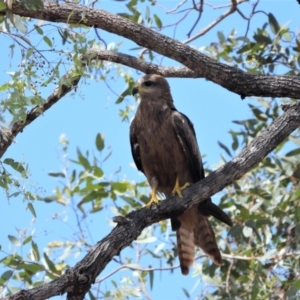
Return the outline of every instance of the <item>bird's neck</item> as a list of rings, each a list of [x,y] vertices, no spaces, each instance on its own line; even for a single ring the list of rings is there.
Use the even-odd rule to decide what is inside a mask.
[[[159,99],[155,98],[146,98],[142,99],[139,105],[139,109],[143,115],[146,114],[150,114],[154,113],[155,114],[159,112],[163,111],[169,108],[170,109],[175,109],[175,107],[172,99],[169,95],[169,97],[160,97]]]

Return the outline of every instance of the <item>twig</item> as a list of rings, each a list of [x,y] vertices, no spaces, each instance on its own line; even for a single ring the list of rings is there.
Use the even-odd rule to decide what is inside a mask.
[[[237,0],[232,0],[232,4],[230,9],[228,11],[224,13],[215,20],[210,24],[199,32],[199,33],[192,37],[182,42],[183,44],[187,44],[196,39],[202,36],[214,27],[224,19],[231,14],[236,11],[237,5],[243,2],[245,2],[245,0],[235,1]]]
[[[227,272],[226,281],[226,293],[229,294],[230,294],[230,277],[232,269],[234,265],[234,260],[232,260],[230,264]]]

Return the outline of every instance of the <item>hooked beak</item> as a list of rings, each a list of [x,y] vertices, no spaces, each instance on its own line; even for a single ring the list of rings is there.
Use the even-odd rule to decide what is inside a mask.
[[[134,87],[132,91],[132,94],[133,96],[138,93],[138,88],[136,87]]]

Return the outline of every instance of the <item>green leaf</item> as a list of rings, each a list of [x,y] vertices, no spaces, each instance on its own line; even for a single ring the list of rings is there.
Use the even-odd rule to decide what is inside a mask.
[[[97,298],[93,295],[91,291],[89,291],[88,294],[89,294],[90,300],[97,300]],[[104,298],[105,298],[105,297],[104,296]]]
[[[273,14],[271,13],[268,14],[268,15],[270,27],[272,31],[274,34],[278,34],[280,30],[280,26],[277,21]]]
[[[53,273],[57,273],[57,271],[55,265],[49,258],[45,252],[44,254],[44,258],[46,263],[48,267]]]
[[[2,2],[0,2],[0,11],[5,10],[7,9],[6,5]]]
[[[1,275],[1,279],[5,281],[4,282],[8,281],[11,277],[13,275],[13,271],[9,270],[7,271],[6,271]],[[1,1],[0,3],[1,5]]]
[[[21,246],[22,244],[20,240],[13,236],[9,235],[8,236],[8,237],[12,244],[16,246]]]
[[[43,266],[36,263],[23,263],[18,265],[18,269],[22,269],[27,271],[31,273],[35,273],[45,270],[45,268]]]
[[[124,75],[124,78],[126,82],[126,86],[124,91],[120,94],[119,98],[117,99],[115,103],[118,104],[122,102],[126,96],[131,96],[133,87],[134,87],[135,82],[132,77],[128,76],[129,75]]]
[[[96,146],[98,150],[98,151],[102,151],[103,150],[105,145],[104,140],[104,135],[101,135],[99,132],[96,137]]]
[[[21,163],[17,162],[16,163],[13,159],[9,158],[6,158],[3,162],[3,163],[8,165],[12,167],[15,170],[20,173],[22,173],[24,170],[25,172],[25,170]]]
[[[23,242],[23,246],[24,245],[32,241],[32,236],[28,236]]]
[[[34,257],[35,260],[38,261],[40,260],[40,256],[37,244],[36,244],[33,240],[31,244],[32,248],[32,253]]]
[[[34,207],[32,203],[28,203],[27,207],[35,218],[36,218],[36,213]]]
[[[94,176],[98,177],[100,179],[103,177],[104,173],[102,169],[96,166],[93,168],[93,172]]]
[[[46,36],[43,37],[45,38],[43,38],[47,45],[51,48],[53,47],[51,40]]]
[[[222,143],[218,141],[219,146],[224,150],[225,150],[226,153],[231,157],[233,156],[231,154],[230,151],[227,146],[226,146]]]
[[[187,298],[190,298],[189,292],[184,288],[182,288],[182,289],[184,293]]]
[[[0,87],[0,92],[2,92],[6,91],[10,88],[10,84],[6,83],[1,86]]]
[[[154,271],[152,270],[153,271],[149,271],[150,286],[151,291],[153,288],[153,283],[154,275]]]
[[[272,40],[268,37],[264,35],[255,34],[253,37],[258,43],[265,44],[272,44]]]
[[[296,148],[298,149],[295,149],[291,151],[289,151],[286,155],[287,157],[299,155],[300,153],[300,148]]]
[[[159,17],[155,14],[154,13],[154,18],[156,25],[158,28],[162,28],[162,22]]]
[[[14,15],[14,21],[13,23],[17,30],[21,31],[23,33],[27,33],[27,28],[23,22],[23,21],[20,16],[16,15]]]
[[[35,29],[37,32],[38,33],[41,35],[43,35],[43,31],[40,26],[34,25]]]
[[[61,172],[55,172],[57,173],[53,172],[49,172],[48,175],[54,177],[60,177],[65,178],[65,174]]]
[[[124,193],[126,192],[128,187],[128,183],[126,182],[112,182],[111,185],[113,190],[114,190],[120,193]]]
[[[79,162],[85,169],[90,169],[91,167],[89,162],[87,158],[82,155],[81,151],[77,148],[77,154]]]
[[[221,44],[225,43],[226,41],[224,34],[222,32],[218,31],[217,33],[219,40]]]

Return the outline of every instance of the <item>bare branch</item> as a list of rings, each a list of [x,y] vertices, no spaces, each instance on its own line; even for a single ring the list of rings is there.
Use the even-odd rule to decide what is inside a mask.
[[[113,220],[118,223],[111,233],[95,245],[84,258],[71,269],[59,278],[42,286],[25,291],[24,290],[12,296],[3,298],[13,300],[22,298],[24,300],[29,299],[38,300],[48,298],[63,293],[68,292],[68,300],[83,299],[85,294],[108,263],[126,247],[132,243],[140,234],[143,229],[152,224],[167,218],[180,216],[187,208],[206,199],[240,178],[244,175],[256,165],[274,149],[300,125],[300,101],[283,107],[285,112],[272,123],[266,130],[262,132],[235,158],[214,172],[204,179],[183,191],[184,200],[177,197],[172,197],[160,202],[158,206],[155,206],[150,209],[146,207],[130,213],[125,217],[118,216]],[[238,258],[231,255],[230,258]]]
[[[228,16],[236,11],[237,7],[237,5],[243,2],[245,2],[245,0],[235,1],[237,0],[232,0],[232,3],[230,9],[226,12],[224,13],[210,24],[199,32],[199,33],[192,37],[182,42],[183,44],[187,44],[205,34],[206,33]]]
[[[206,78],[243,97],[250,96],[277,97],[283,97],[300,98],[300,78],[296,76],[279,76],[257,75],[244,72],[236,68],[220,63],[213,59],[188,46],[143,26],[132,22],[126,19],[102,10],[71,4],[44,2],[44,6],[43,10],[28,10],[18,3],[13,5],[12,12],[21,16],[41,19],[53,22],[60,22],[76,24],[83,24],[86,26],[101,28],[109,32],[117,34],[136,42],[140,46],[145,47],[179,62],[195,72],[197,76]],[[233,9],[236,6],[232,5]]]

